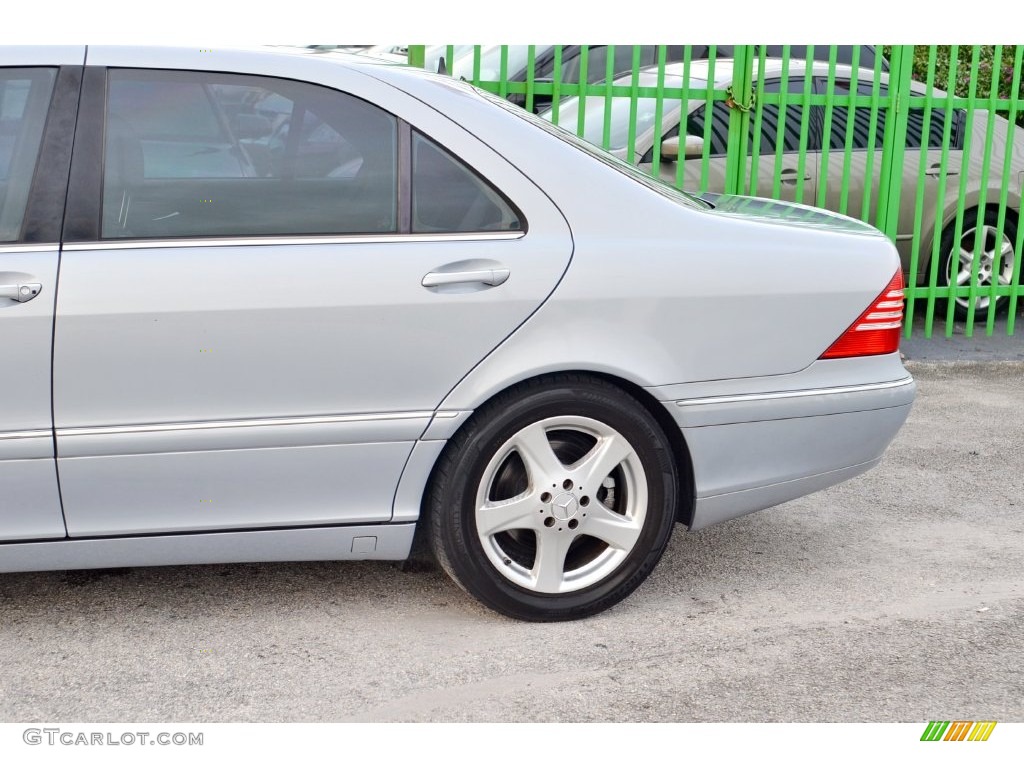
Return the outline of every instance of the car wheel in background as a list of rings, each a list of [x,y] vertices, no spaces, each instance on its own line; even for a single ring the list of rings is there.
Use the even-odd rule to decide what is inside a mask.
[[[503,393],[477,412],[449,444],[435,471],[428,503],[431,544],[441,565],[460,586],[492,609],[515,618],[539,621],[573,620],[600,612],[631,594],[655,567],[669,540],[675,520],[678,482],[673,452],[658,422],[635,398],[607,382],[586,376],[563,374],[521,385]]]
[[[1000,285],[1010,285],[1017,258],[1014,249],[1017,232],[1017,219],[1013,212],[1007,211],[1002,232],[998,232],[998,208],[987,206],[978,241],[978,208],[972,208],[965,212],[962,225],[962,232],[959,243],[955,243],[955,221],[951,221],[944,229],[941,244],[942,260],[939,277],[942,285],[947,286],[953,283],[961,287],[970,285],[972,274],[977,274],[978,291],[973,301],[976,317],[988,311],[991,300],[987,289],[995,280]],[[955,314],[958,319],[966,320],[971,301],[967,296],[955,297]],[[1000,311],[1006,307],[1008,302],[1006,296],[997,296],[995,310]]]

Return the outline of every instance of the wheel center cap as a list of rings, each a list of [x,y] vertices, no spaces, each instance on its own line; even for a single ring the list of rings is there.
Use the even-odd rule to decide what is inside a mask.
[[[579,509],[579,503],[574,494],[570,493],[563,493],[555,497],[551,504],[551,513],[556,520],[563,522],[567,521],[575,517]]]

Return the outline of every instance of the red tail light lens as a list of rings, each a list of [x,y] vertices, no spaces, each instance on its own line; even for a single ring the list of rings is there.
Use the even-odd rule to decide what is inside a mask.
[[[898,350],[900,333],[903,320],[903,307],[904,287],[902,271],[898,269],[891,281],[878,297],[850,327],[837,339],[820,358],[824,359],[876,355],[892,353]]]

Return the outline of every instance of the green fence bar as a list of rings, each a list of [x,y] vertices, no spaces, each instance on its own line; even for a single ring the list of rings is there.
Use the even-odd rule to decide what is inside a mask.
[[[942,140],[942,150],[939,170],[937,200],[944,200],[948,182],[949,168],[949,159],[952,134],[952,127],[954,111],[953,106],[955,94],[958,54],[958,46],[951,46],[949,57],[954,65],[948,67],[947,81],[946,85],[945,114],[949,116],[945,123]],[[937,284],[939,264],[941,260],[941,235],[937,233],[933,235],[928,280],[926,288],[927,302],[925,324],[925,337],[930,338],[933,332],[935,307],[938,296]],[[913,316],[908,313],[906,331],[906,335],[910,335]],[[908,293],[913,296],[918,295],[916,286],[909,289]],[[926,106],[930,106],[930,102],[926,102]]]
[[[589,46],[582,46],[580,54],[579,78],[578,82],[580,106],[578,110],[578,120],[576,130],[577,135],[584,136],[586,113],[586,102],[588,93],[585,86],[588,84]]]
[[[749,116],[752,72],[747,60],[753,56],[753,46],[736,46],[734,52],[730,101],[725,102],[730,106],[727,151],[727,160],[725,172],[725,192],[729,194],[737,194],[742,192],[744,185],[742,176],[746,161],[750,114]],[[705,119],[706,126],[713,120]]]
[[[857,109],[857,97],[859,89],[860,75],[860,46],[855,46],[852,52],[851,61],[851,74],[847,97],[845,105],[846,110],[846,126],[843,139],[843,170],[841,179],[838,212],[844,214],[848,212],[854,143]],[[843,105],[842,96],[837,96],[830,100],[839,104],[841,109]]]
[[[688,113],[689,101],[691,97],[689,90],[689,85],[691,81],[692,45],[685,45],[683,49],[683,56],[680,101],[679,107],[681,116]],[[681,148],[676,162],[677,168],[675,186],[679,189],[684,188],[684,177],[687,160],[685,150],[685,135],[681,127],[678,134]]]
[[[655,103],[654,120],[654,125],[662,125],[664,116],[664,98],[666,58],[667,54],[665,46],[658,46],[657,59],[657,73]],[[661,134],[656,132],[652,149],[652,175],[656,178],[660,178],[661,154]]]
[[[536,60],[536,46],[530,45],[528,48],[527,58],[526,89],[525,109],[529,112],[534,112],[534,99]]]
[[[968,314],[965,331],[965,336],[972,336],[975,323],[978,275],[982,264],[985,242],[985,226],[987,202],[987,194],[982,194],[979,199],[974,223],[975,227],[972,251],[971,279],[968,288]],[[993,133],[995,121],[995,111],[998,98],[998,79],[992,76],[989,96],[982,165],[980,188],[987,191],[990,171]],[[995,60],[1001,59],[1001,46],[997,45],[995,49]],[[1000,242],[997,235],[996,243]]]
[[[919,271],[919,251],[921,240],[920,234],[924,215],[924,201],[926,189],[926,169],[928,165],[928,156],[930,141],[923,137],[930,137],[932,111],[931,106],[935,75],[937,52],[936,46],[929,46],[926,79],[928,93],[925,98],[924,113],[922,128],[922,138],[919,156],[914,215],[914,233],[912,238],[909,274],[915,276]],[[906,291],[906,307],[904,327],[904,335],[909,338],[912,328],[917,292],[912,288]],[[948,116],[943,129],[948,133],[951,121]],[[943,172],[940,165],[940,177]],[[942,199],[941,194],[938,199]]]
[[[906,105],[910,90],[910,61],[913,55],[913,46],[893,46],[890,62],[889,97],[887,101],[882,150],[882,163],[877,204],[876,225],[894,241],[898,233],[898,223],[902,185],[903,163],[908,110]]]
[[[997,226],[997,243],[1001,243],[1004,236],[1010,237],[1011,247],[1014,239],[1009,233],[1008,223],[1012,218],[1012,213],[1008,214],[1007,210],[1010,186],[1013,182],[1011,169],[1013,159],[1014,137],[1017,116],[1019,112],[1017,101],[1012,101],[1008,116],[1007,133],[1003,158],[1003,169],[999,186],[1000,192]],[[992,279],[988,294],[989,302],[986,319],[986,335],[993,335],[995,325],[998,279]],[[1010,94],[1016,94],[1020,92],[1022,56],[1024,52],[1024,46],[1016,46]],[[996,253],[996,261],[993,267],[993,275],[999,275],[1003,266],[1002,262],[1004,257],[1003,251],[1000,247]],[[1001,61],[1002,55],[995,55],[993,61]],[[1013,322],[1012,309],[1008,319],[1008,324]],[[1014,259],[1014,267],[1019,263],[1019,259]],[[1020,253],[1019,248],[1015,253]]]
[[[966,126],[963,142],[963,157],[969,157],[972,148],[973,130],[977,81],[980,62],[980,46],[973,46],[971,56],[969,88],[966,112]],[[946,336],[952,336],[954,327],[955,310],[958,286],[957,280],[950,274],[946,294],[947,307],[946,328]],[[957,209],[954,227],[953,248],[958,250],[962,239],[964,222],[966,212],[962,206]],[[968,174],[960,172],[959,177],[959,198],[962,202],[966,197],[968,182]],[[953,268],[951,263],[950,272]]]
[[[797,172],[797,179],[796,202],[800,203],[804,201],[804,195],[808,176],[807,161],[809,133],[811,121],[811,96],[813,85],[813,46],[808,46],[808,53],[804,68],[804,78],[801,105],[800,132]]]
[[[788,113],[789,74],[790,60],[790,45],[783,45],[782,52],[781,78],[779,89],[778,114],[773,182],[771,197],[775,199],[782,198],[782,158]]]
[[[638,104],[638,97],[640,66],[640,51],[639,46],[633,46],[630,91],[630,106],[626,150],[626,156],[631,163],[636,162],[635,154],[636,142],[636,128]]]
[[[747,188],[748,195],[758,195],[759,179],[759,169],[762,137],[765,88],[766,53],[763,49],[757,54],[754,99],[753,135],[750,151],[749,178]]]
[[[877,56],[873,73],[870,100],[868,140],[865,158],[865,176],[870,179],[875,177],[876,141],[872,139],[877,135],[877,131],[881,98],[881,60]],[[877,221],[871,215],[872,184],[864,182],[860,216],[861,220],[873,223]]]

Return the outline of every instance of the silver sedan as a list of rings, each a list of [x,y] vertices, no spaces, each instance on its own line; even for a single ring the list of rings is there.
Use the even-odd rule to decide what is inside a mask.
[[[877,230],[848,218],[792,204],[722,197],[706,202],[672,190],[537,117],[449,78],[340,54],[295,50],[0,48],[0,335],[6,374],[0,382],[0,571],[294,560],[404,559],[414,547],[429,549],[463,589],[497,611],[527,620],[561,620],[595,614],[628,596],[655,567],[677,523],[694,530],[816,491],[874,467],[909,413],[915,389],[897,354],[903,289],[897,251]]]

